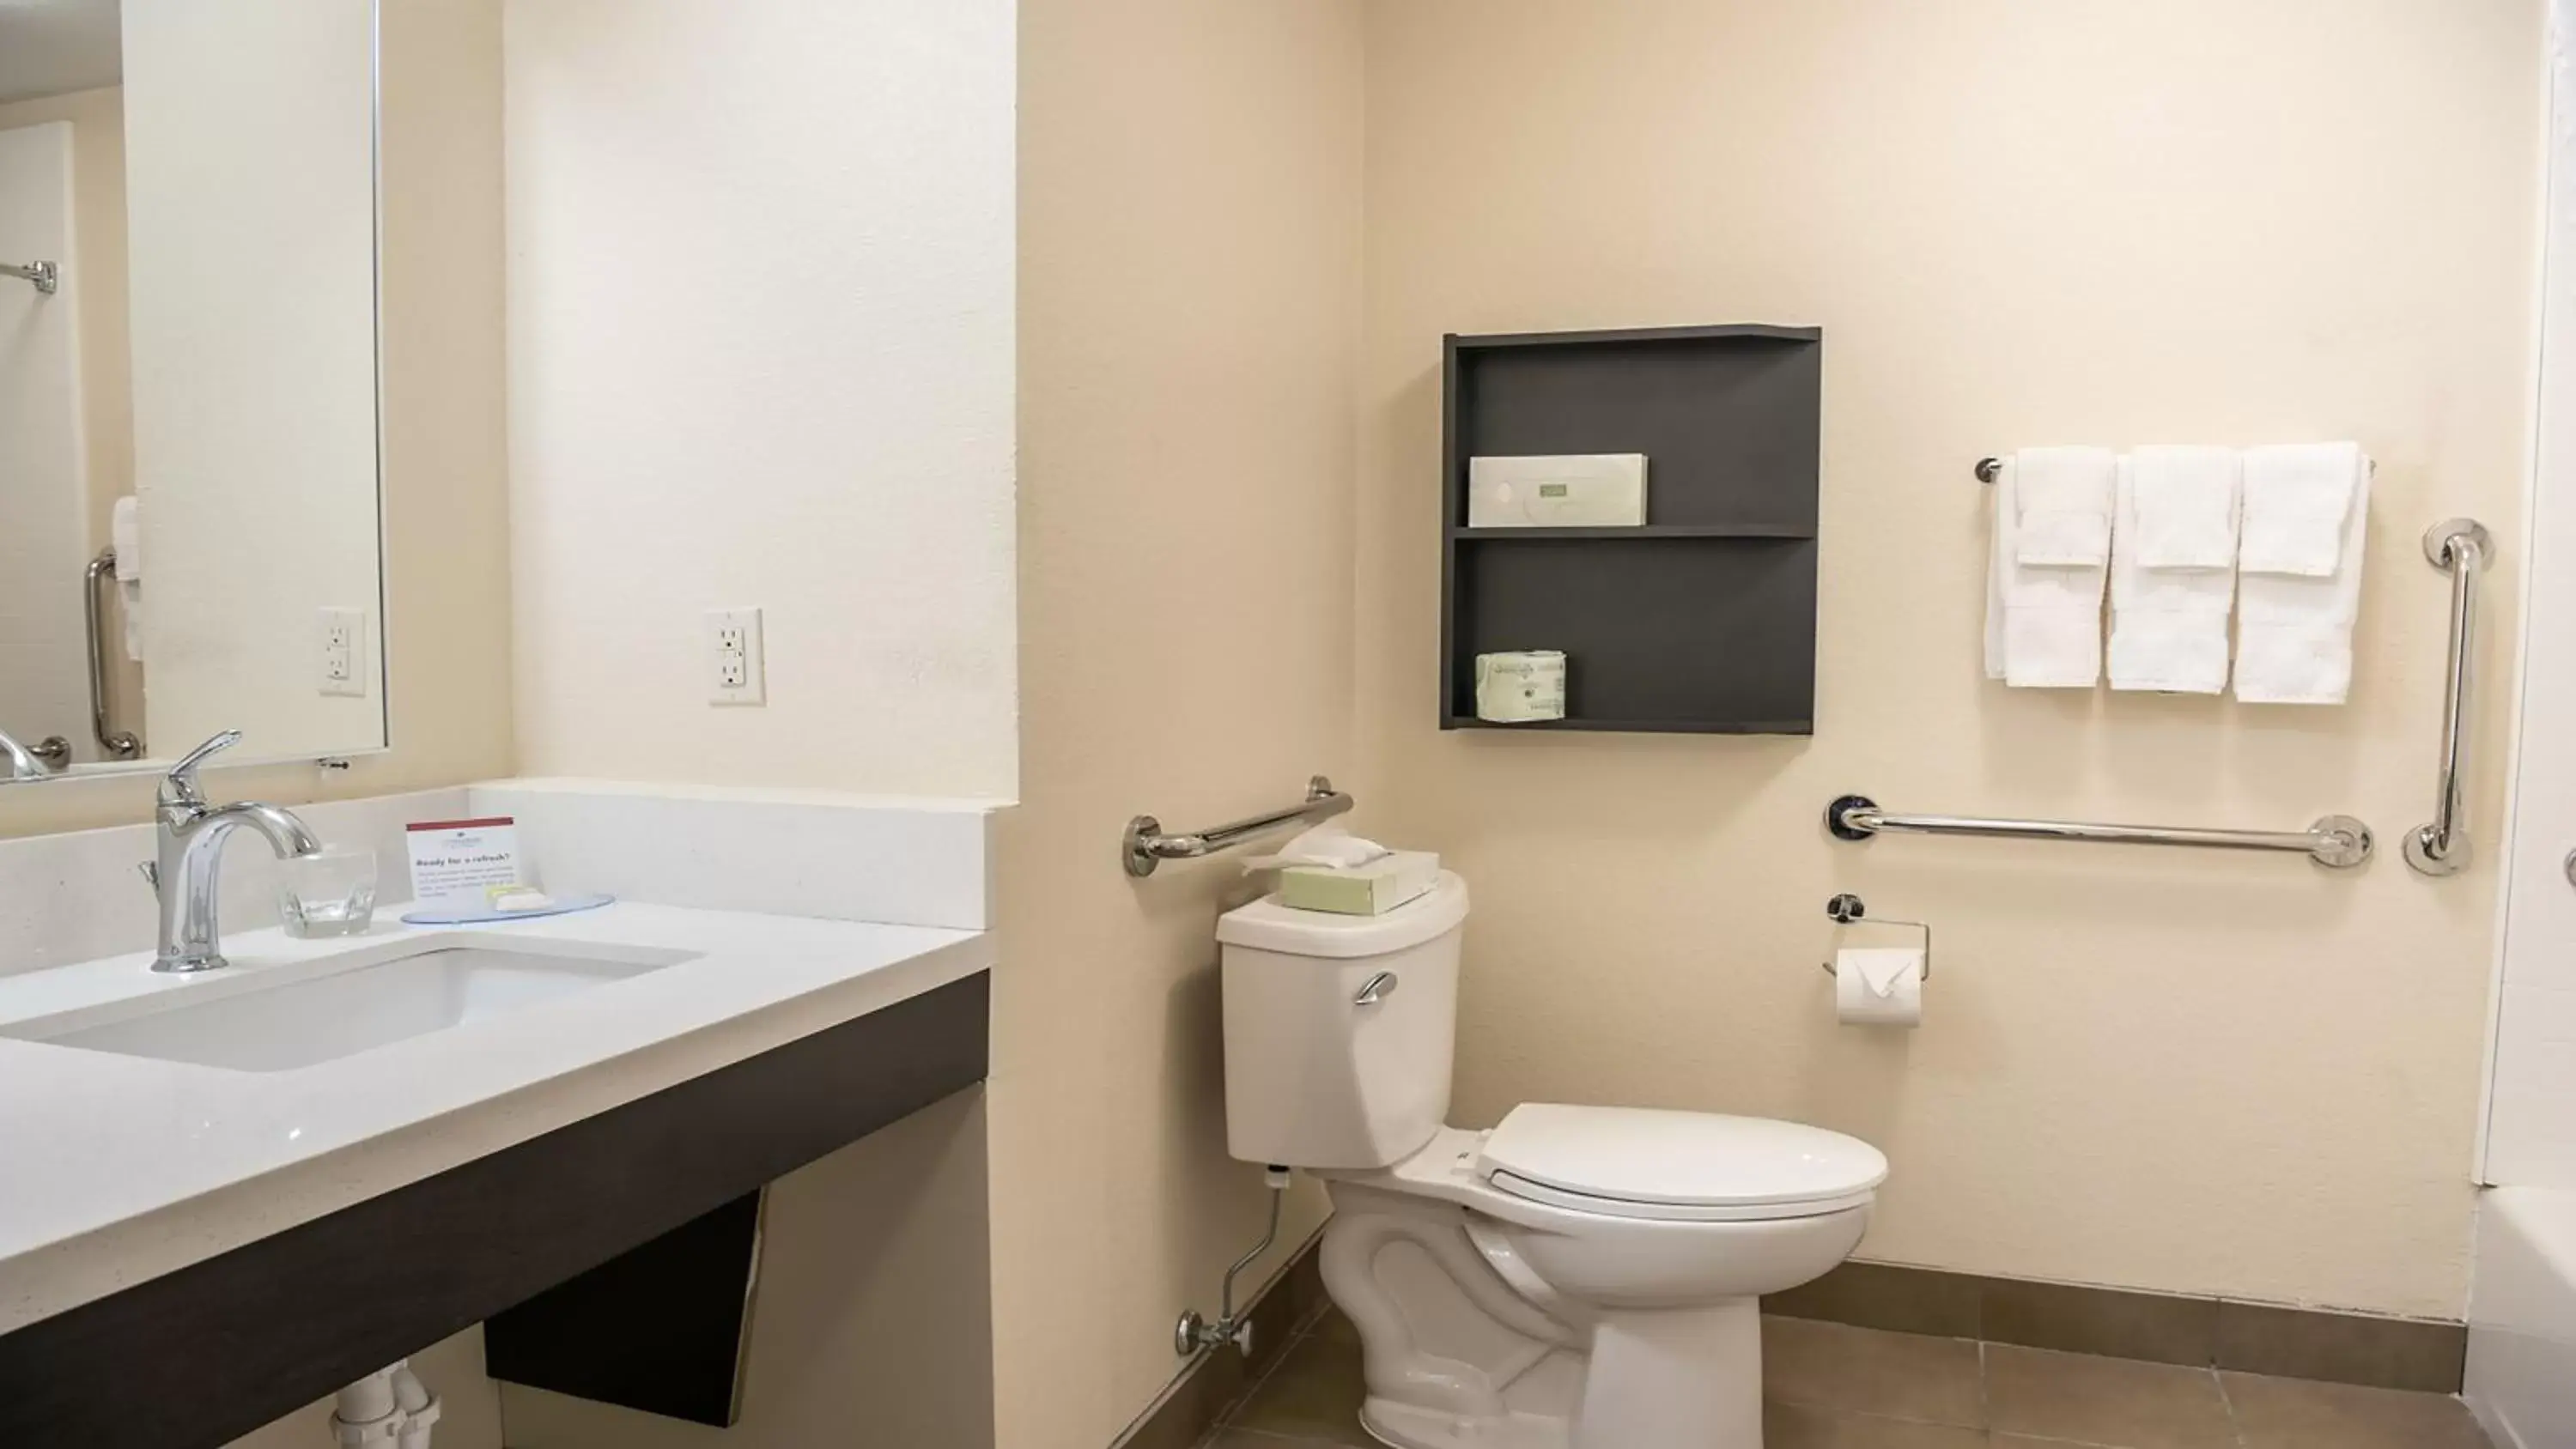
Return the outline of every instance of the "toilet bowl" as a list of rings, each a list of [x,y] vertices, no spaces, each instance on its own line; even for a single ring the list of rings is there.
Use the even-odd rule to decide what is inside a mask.
[[[1398,1449],[1760,1449],[1759,1298],[1822,1276],[1857,1246],[1888,1164],[1876,1149],[1848,1136],[1786,1122],[1687,1112],[1530,1103],[1483,1133],[1447,1126],[1457,973],[1467,902],[1464,884],[1447,875],[1431,895],[1380,918],[1337,918],[1254,902],[1222,920],[1230,1150],[1240,1159],[1305,1168],[1326,1182],[1335,1208],[1321,1247],[1325,1284],[1360,1336],[1367,1387],[1363,1427]]]

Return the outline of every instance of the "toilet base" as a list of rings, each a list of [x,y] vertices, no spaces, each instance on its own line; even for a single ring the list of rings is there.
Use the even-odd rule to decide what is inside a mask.
[[[1521,1417],[1462,1421],[1455,1416],[1371,1396],[1361,1410],[1361,1427],[1372,1437],[1393,1449],[1570,1449],[1568,1421],[1561,1417]]]
[[[1488,1416],[1471,1417],[1371,1394],[1361,1410],[1362,1428],[1392,1449],[1763,1449],[1758,1300],[1741,1300],[1688,1310],[1609,1315],[1596,1325],[1578,1402]]]
[[[1758,1299],[1739,1299],[1694,1308],[1605,1314],[1595,1326],[1589,1373],[1569,1449],[1762,1449],[1760,1325]]]
[[[1360,1341],[1366,1387],[1361,1426],[1394,1449],[1762,1449],[1760,1297],[1813,1280],[1846,1258],[1868,1225],[1867,1204],[1798,1217],[1701,1220],[1627,1219],[1580,1213],[1503,1194],[1473,1175],[1473,1137],[1448,1130],[1391,1171],[1325,1175],[1335,1210],[1322,1239],[1320,1275]]]

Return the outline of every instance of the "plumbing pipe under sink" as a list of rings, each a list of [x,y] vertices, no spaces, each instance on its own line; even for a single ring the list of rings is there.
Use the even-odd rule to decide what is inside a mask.
[[[338,1393],[331,1424],[339,1444],[351,1446],[383,1446],[387,1449],[430,1449],[434,1426],[440,1416],[440,1403],[403,1360],[351,1384]]]

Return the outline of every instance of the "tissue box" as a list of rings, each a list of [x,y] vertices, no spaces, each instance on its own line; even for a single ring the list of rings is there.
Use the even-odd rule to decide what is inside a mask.
[[[1380,915],[1427,893],[1437,884],[1440,857],[1434,852],[1399,851],[1357,867],[1291,866],[1280,870],[1280,903],[1289,908],[1352,915]]]

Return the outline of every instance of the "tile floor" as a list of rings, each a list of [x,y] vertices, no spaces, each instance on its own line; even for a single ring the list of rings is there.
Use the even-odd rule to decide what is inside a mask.
[[[1867,1330],[1798,1319],[1765,1319],[1766,1449],[2399,1449],[2490,1449],[2466,1409],[2451,1398]],[[1357,1339],[1345,1319],[1328,1310],[1229,1413],[1205,1449],[1372,1449],[1355,1418],[1362,1395]]]

